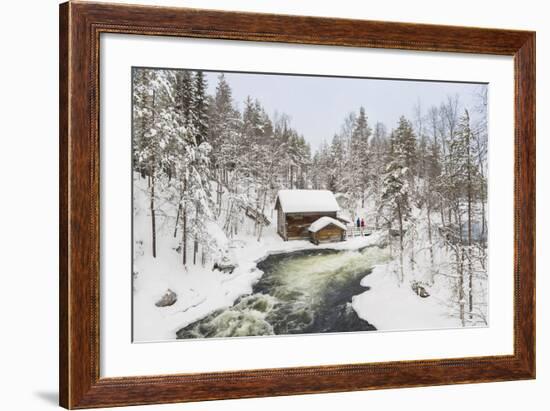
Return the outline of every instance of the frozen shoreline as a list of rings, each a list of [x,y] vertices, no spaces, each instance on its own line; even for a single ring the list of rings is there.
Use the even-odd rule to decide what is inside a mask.
[[[391,260],[386,263],[375,266],[370,274],[362,279],[361,285],[371,289],[353,297],[352,308],[356,311],[360,318],[367,320],[377,327],[377,331],[397,331],[460,328],[460,321],[456,318],[450,317],[446,306],[442,303],[437,289],[430,289],[434,294],[427,298],[422,298],[413,293],[409,283],[398,284],[396,273],[396,260]]]

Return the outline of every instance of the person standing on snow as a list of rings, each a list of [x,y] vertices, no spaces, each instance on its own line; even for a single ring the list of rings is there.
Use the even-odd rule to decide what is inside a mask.
[[[361,228],[361,235],[363,236],[364,234],[365,222],[364,218],[361,218],[360,224]]]

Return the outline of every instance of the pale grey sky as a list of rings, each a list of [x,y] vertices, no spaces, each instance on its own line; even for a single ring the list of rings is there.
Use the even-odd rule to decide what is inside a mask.
[[[378,121],[385,124],[389,131],[395,127],[400,116],[404,115],[413,121],[415,105],[420,101],[423,111],[427,111],[432,105],[437,105],[446,100],[449,95],[458,95],[463,106],[474,108],[476,104],[476,94],[485,84],[376,79],[332,77],[324,77],[270,74],[234,73],[225,73],[226,80],[231,86],[235,102],[241,110],[247,95],[258,99],[271,117],[276,112],[290,116],[292,125],[310,144],[313,152],[319,147],[323,140],[330,142],[334,134],[339,131],[347,114],[352,111],[357,112],[360,106],[365,107],[371,127]],[[208,92],[213,95],[218,81],[219,72],[207,72]]]

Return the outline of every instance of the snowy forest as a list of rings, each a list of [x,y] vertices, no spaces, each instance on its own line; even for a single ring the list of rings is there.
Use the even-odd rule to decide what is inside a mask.
[[[302,240],[291,246],[277,236],[274,204],[280,189],[330,190],[336,195],[341,212],[353,225],[358,217],[364,218],[370,236],[339,244],[339,250],[357,250],[372,244],[385,251],[361,284],[384,268],[384,279],[370,285],[373,299],[378,285],[399,292],[421,308],[400,307],[418,318],[424,311],[421,305],[433,307],[444,320],[433,323],[433,327],[488,326],[487,311],[487,86],[472,87],[475,104],[466,105],[458,94],[448,95],[436,105],[423,107],[421,96],[408,113],[402,113],[394,125],[371,120],[368,107],[359,106],[328,131],[325,142],[314,148],[284,111],[269,113],[254,95],[237,102],[225,74],[218,73],[214,92],[208,93],[207,77],[202,71],[134,68],[132,137],[134,238],[134,318],[137,341],[195,336],[235,336],[280,333],[268,314],[282,303],[273,300],[253,313],[247,305],[246,314],[224,319],[225,331],[204,333],[205,323],[192,327],[208,316],[210,328],[237,305],[243,303],[263,274],[255,264],[269,252],[316,247]],[[381,330],[401,326],[382,316],[375,322],[372,307],[363,296],[350,302],[357,313]],[[432,328],[431,322],[412,318],[408,328]],[[404,304],[396,294],[394,305]],[[263,324],[261,328],[251,328],[251,323]],[[219,267],[231,266],[231,274]],[[420,298],[421,292],[431,297]]]

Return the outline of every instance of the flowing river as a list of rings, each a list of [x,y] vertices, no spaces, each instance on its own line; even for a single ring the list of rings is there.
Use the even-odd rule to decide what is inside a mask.
[[[257,265],[264,273],[260,280],[254,285],[252,294],[239,298],[232,307],[216,311],[178,331],[176,336],[181,339],[190,338],[198,338],[294,334],[376,330],[375,326],[358,316],[351,306],[352,297],[369,289],[360,285],[361,279],[370,273],[374,265],[385,261],[389,257],[386,249],[374,246],[355,251],[341,251],[326,249],[299,251],[269,256]]]

